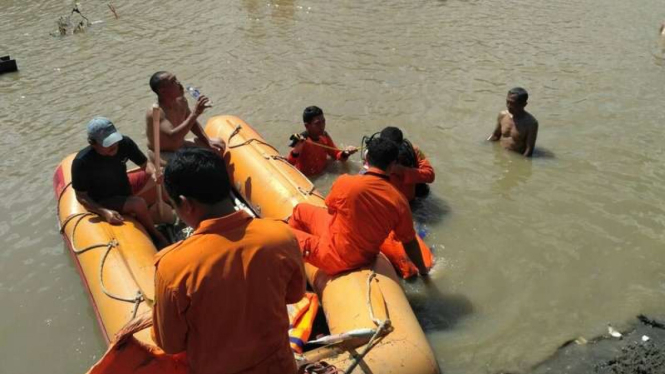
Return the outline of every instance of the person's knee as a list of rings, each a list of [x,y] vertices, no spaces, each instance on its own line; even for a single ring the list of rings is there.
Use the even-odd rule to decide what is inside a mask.
[[[124,208],[125,213],[130,213],[138,215],[144,215],[148,213],[148,208],[147,204],[144,199],[136,196],[132,196],[127,199]]]

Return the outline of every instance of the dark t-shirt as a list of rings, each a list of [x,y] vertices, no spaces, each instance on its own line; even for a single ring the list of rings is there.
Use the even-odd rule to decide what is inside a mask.
[[[86,192],[93,200],[97,201],[116,196],[130,196],[132,191],[127,174],[127,160],[131,160],[135,164],[140,166],[147,162],[146,157],[131,138],[124,136],[120,142],[117,153],[113,156],[103,156],[98,153],[90,146],[86,147],[77,154],[72,164],[72,187],[77,191]]]

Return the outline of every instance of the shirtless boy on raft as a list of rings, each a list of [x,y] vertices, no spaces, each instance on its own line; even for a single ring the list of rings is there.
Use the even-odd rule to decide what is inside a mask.
[[[184,95],[184,88],[173,73],[160,71],[152,75],[150,82],[150,87],[158,95],[158,103],[161,110],[160,120],[160,147],[163,167],[173,153],[181,148],[199,146],[223,152],[225,148],[224,141],[208,138],[197,119],[209,105],[209,99],[202,94],[198,99],[192,112],[189,107],[187,100]],[[146,132],[150,158],[154,160],[153,151],[153,127],[152,108],[146,114]],[[191,131],[196,137],[194,140],[185,140],[186,135]]]
[[[519,153],[527,157],[531,157],[533,153],[539,127],[537,119],[523,109],[527,106],[528,94],[526,90],[520,87],[517,87],[510,90],[507,95],[506,102],[507,109],[500,112],[495,130],[487,140],[492,141],[499,141],[503,148]]]

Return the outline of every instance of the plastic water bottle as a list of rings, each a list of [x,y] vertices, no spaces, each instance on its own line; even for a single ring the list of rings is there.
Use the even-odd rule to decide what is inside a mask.
[[[196,100],[201,96],[201,94],[200,90],[195,87],[191,86],[187,86],[186,89],[189,94]],[[212,106],[212,102],[210,100],[207,105],[208,106]]]

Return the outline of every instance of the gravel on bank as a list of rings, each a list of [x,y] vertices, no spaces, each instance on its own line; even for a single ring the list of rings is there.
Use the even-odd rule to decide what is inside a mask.
[[[534,367],[529,373],[536,374],[665,374],[665,319],[661,318],[657,319],[640,315],[631,325],[630,331],[624,331],[621,338],[612,337],[608,334],[588,341],[573,340],[564,345],[550,358]]]

